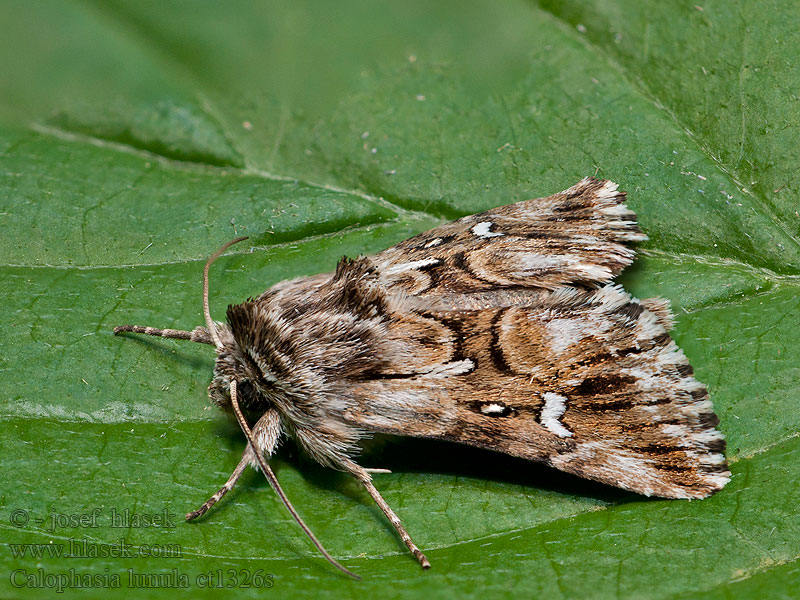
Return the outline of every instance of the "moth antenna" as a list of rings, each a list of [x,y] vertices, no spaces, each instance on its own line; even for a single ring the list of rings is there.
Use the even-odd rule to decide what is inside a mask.
[[[216,347],[219,349],[223,346],[218,335],[216,326],[211,317],[209,305],[209,284],[208,275],[211,264],[224,252],[232,245],[241,241],[248,239],[248,236],[243,236],[232,240],[226,243],[217,250],[206,262],[203,273],[203,306],[205,319],[209,333]]]
[[[342,565],[328,553],[310,529],[301,518],[282,489],[274,473],[266,460],[258,449],[252,433],[238,404],[237,395],[237,381],[233,378],[230,382],[230,391],[231,403],[238,422],[248,441],[257,459],[261,469],[271,486],[297,523],[328,562],[341,571],[357,580],[362,578]],[[229,246],[239,240],[235,240],[225,245],[210,259],[209,263]],[[206,272],[208,268],[207,263]]]
[[[191,331],[168,329],[131,325],[122,325],[114,327],[113,332],[115,335],[128,332],[133,333],[140,333],[160,337],[185,340],[212,345],[214,344],[207,331],[200,326]]]

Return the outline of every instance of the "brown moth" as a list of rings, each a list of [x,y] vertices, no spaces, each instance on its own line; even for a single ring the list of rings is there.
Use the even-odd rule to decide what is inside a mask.
[[[287,500],[267,462],[282,435],[289,435],[319,463],[348,472],[364,485],[423,567],[431,566],[371,481],[371,471],[355,463],[359,439],[373,432],[456,441],[544,463],[570,473],[649,496],[701,499],[721,489],[731,477],[723,454],[725,443],[705,387],[692,376],[694,370],[668,333],[674,321],[666,299],[637,300],[611,281],[633,260],[634,251],[624,244],[646,239],[615,183],[587,178],[563,192],[467,216],[404,241],[372,257],[341,258],[335,272],[281,282],[254,299],[227,308],[227,323],[213,322],[208,307],[208,266],[237,239],[221,247],[205,264],[203,298],[206,326],[184,331],[124,325],[113,332],[136,332],[215,345],[218,354],[208,396],[222,409],[232,409],[248,441],[243,457],[226,484],[186,520],[202,515],[232,488],[248,464],[261,469],[301,527],[330,562],[352,575],[326,552]]]

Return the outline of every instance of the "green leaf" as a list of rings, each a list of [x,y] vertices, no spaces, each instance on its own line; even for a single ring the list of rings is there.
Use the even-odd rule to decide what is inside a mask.
[[[792,3],[610,1],[464,2],[304,2],[287,3],[5,2],[0,7],[0,272],[2,465],[0,469],[0,595],[33,598],[66,583],[67,594],[106,598],[170,596],[185,583],[193,597],[215,596],[229,585],[244,596],[329,597],[356,596],[656,598],[797,597],[800,593],[800,525],[795,517],[800,477],[800,231],[798,7]],[[250,470],[222,502],[197,523],[182,522],[231,474],[245,445],[232,419],[209,406],[205,393],[214,360],[211,348],[173,341],[111,336],[113,325],[131,323],[188,329],[201,323],[201,270],[206,257],[234,234],[251,238],[214,265],[211,289],[212,315],[284,279],[331,270],[340,256],[373,253],[450,218],[558,191],[593,173],[621,183],[650,238],[621,280],[636,296],[667,296],[679,317],[675,336],[710,391],[727,438],[734,480],[711,499],[693,502],[648,499],[578,479],[529,462],[451,444],[380,437],[367,442],[362,463],[394,472],[375,476],[376,485],[432,561],[433,570],[423,572],[358,483],[314,464],[287,443],[273,463],[286,492],[328,550],[365,579],[352,582],[332,570],[307,541],[259,474]],[[125,511],[166,520],[153,527],[110,520]]]

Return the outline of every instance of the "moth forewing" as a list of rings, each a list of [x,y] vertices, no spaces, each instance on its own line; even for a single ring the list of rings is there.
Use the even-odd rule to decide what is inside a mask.
[[[628,243],[646,239],[615,183],[588,178],[561,193],[468,216],[406,240],[372,257],[341,260],[334,273],[279,283],[254,299],[228,308],[227,323],[214,323],[208,309],[208,267],[231,243],[225,245],[205,264],[203,296],[206,325],[191,332],[131,326],[117,327],[115,333],[126,331],[191,340],[216,346],[217,358],[209,395],[218,406],[232,408],[248,441],[242,460],[226,484],[188,519],[201,515],[230,490],[247,465],[259,466],[304,531],[332,564],[349,573],[323,549],[288,501],[266,462],[282,433],[288,434],[318,462],[348,472],[362,483],[423,567],[430,564],[373,484],[369,472],[354,461],[360,437],[372,432],[453,440],[542,462],[571,473],[644,494],[676,498],[702,498],[722,488],[730,477],[723,454],[724,440],[704,386],[694,379],[686,358],[669,336],[673,318],[665,299],[636,300],[612,281],[635,257]],[[260,417],[251,430],[241,408]]]

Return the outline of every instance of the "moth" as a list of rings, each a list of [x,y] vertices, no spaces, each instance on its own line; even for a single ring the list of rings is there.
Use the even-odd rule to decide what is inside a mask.
[[[628,244],[646,239],[617,184],[588,177],[563,192],[470,215],[418,235],[373,256],[339,260],[335,272],[281,282],[256,297],[228,307],[226,324],[211,319],[208,300],[208,268],[236,239],[222,246],[207,262],[202,275],[205,325],[190,331],[123,325],[113,333],[134,332],[214,345],[217,355],[208,395],[216,406],[233,412],[248,442],[240,462],[226,483],[186,520],[203,515],[232,488],[248,465],[261,470],[302,529],[332,565],[353,576],[324,549],[285,496],[268,462],[283,434],[290,437],[320,464],[347,472],[362,483],[424,569],[431,565],[372,483],[372,471],[356,463],[360,439],[375,432],[455,441],[536,461],[579,476],[649,496],[701,499],[721,489],[731,477],[723,452],[725,445],[708,393],[669,334],[674,321],[666,299],[636,299],[612,281],[635,257]]]

